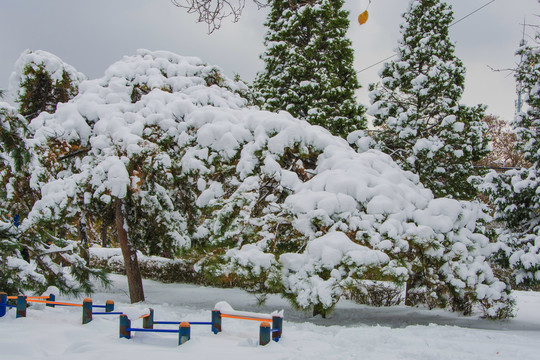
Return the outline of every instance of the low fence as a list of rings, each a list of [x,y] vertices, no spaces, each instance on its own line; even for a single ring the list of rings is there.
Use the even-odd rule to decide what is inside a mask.
[[[9,296],[5,293],[0,293],[0,318],[5,315],[8,308],[16,308],[16,317],[26,317],[26,310],[28,306],[28,303],[42,303],[50,307],[61,306],[78,307],[82,307],[82,324],[86,324],[92,321],[94,315],[119,315],[123,313],[119,312],[114,312],[114,301],[110,300],[106,301],[105,305],[97,305],[93,304],[91,299],[87,298],[83,300],[82,304],[62,302],[56,301],[55,295],[51,294],[48,296],[38,296],[32,297],[22,295],[14,296]],[[94,308],[102,308],[106,310],[103,312],[93,311]],[[8,304],[8,300],[16,300],[16,305]]]
[[[279,313],[265,314],[241,311],[237,311],[224,302],[219,302],[211,313],[211,321],[176,321],[154,320],[154,310],[150,308],[147,314],[140,316],[137,320],[142,319],[142,328],[133,327],[127,314],[114,311],[114,304],[113,300],[107,300],[105,305],[95,305],[90,298],[85,298],[81,304],[56,301],[55,295],[30,297],[22,295],[8,297],[6,293],[0,293],[0,317],[5,316],[9,308],[16,308],[16,318],[25,317],[28,303],[42,303],[50,307],[61,306],[82,307],[82,324],[86,324],[92,321],[94,315],[119,315],[119,338],[131,339],[131,332],[177,333],[178,333],[178,345],[183,344],[191,339],[191,325],[210,326],[210,329],[215,335],[222,331],[222,323],[224,318],[261,322],[259,333],[259,345],[266,345],[272,340],[277,342],[281,338],[283,323],[283,312]],[[154,325],[177,325],[178,329],[156,329]],[[16,300],[16,305],[9,304],[7,300]],[[94,311],[95,308],[102,308],[106,311]]]

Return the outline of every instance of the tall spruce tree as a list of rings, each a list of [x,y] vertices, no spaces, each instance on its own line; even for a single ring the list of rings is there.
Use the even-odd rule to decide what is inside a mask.
[[[375,117],[374,124],[381,127],[381,132],[375,135],[377,146],[392,157],[404,169],[417,173],[424,185],[432,190],[437,197],[471,198],[475,193],[475,188],[466,180],[476,172],[472,164],[487,154],[487,140],[483,135],[485,125],[483,121],[485,106],[467,107],[459,103],[464,90],[465,70],[462,63],[454,54],[455,46],[450,40],[448,30],[453,18],[451,7],[441,0],[412,0],[404,16],[396,59],[385,64],[381,72],[381,83],[370,87],[371,106],[368,113]]]
[[[516,80],[521,86],[522,97],[526,107],[526,111],[518,112],[512,124],[517,136],[517,149],[523,152],[525,160],[532,165],[528,168],[514,169],[501,174],[491,173],[486,176],[480,187],[488,196],[495,209],[495,219],[504,222],[506,226],[500,235],[501,245],[498,260],[504,266],[512,269],[517,283],[527,285],[536,285],[540,283],[540,33],[536,32],[534,45],[522,43],[517,53],[522,60],[515,73]]]
[[[350,40],[345,36],[349,25],[348,12],[342,9],[343,0],[274,0],[266,25],[268,29],[265,39],[266,50],[262,57],[265,63],[265,70],[258,74],[254,84],[264,109],[272,111],[286,110],[296,117],[326,128],[335,135],[346,137],[351,131],[365,128],[364,108],[356,103],[355,91],[360,87],[353,66],[353,53]]]

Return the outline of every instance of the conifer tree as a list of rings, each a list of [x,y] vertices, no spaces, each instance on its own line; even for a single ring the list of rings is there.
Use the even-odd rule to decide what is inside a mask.
[[[12,95],[19,108],[19,113],[31,120],[44,111],[50,112],[54,112],[58,103],[65,103],[77,95],[79,82],[86,79],[86,77],[54,55],[42,50],[33,51],[27,50],[21,54],[15,65],[16,69],[10,78]]]
[[[517,136],[517,149],[523,153],[525,160],[532,165],[528,168],[514,169],[501,174],[492,173],[487,175],[480,187],[488,196],[495,209],[495,219],[505,223],[505,229],[500,233],[501,247],[498,259],[501,265],[513,269],[517,284],[534,285],[540,283],[540,136],[540,35],[537,31],[534,45],[522,44],[516,54],[523,58],[515,73],[516,81],[520,84],[526,111],[518,112],[512,124]]]
[[[0,103],[0,178],[3,185],[0,189],[0,262],[0,287],[13,293],[40,292],[51,286],[55,286],[61,291],[67,293],[91,292],[92,288],[90,277],[96,277],[107,283],[104,271],[90,269],[84,257],[84,248],[77,242],[58,235],[64,235],[55,229],[24,226],[24,222],[39,196],[40,185],[35,176],[37,158],[29,140],[34,135],[28,122],[42,111],[55,109],[58,102],[67,100],[75,94],[80,74],[52,54],[40,51],[35,52],[25,51],[16,63],[16,69],[11,78],[11,90],[17,103],[18,109],[6,103]],[[52,81],[59,75],[61,82]],[[70,88],[69,93],[63,90]]]
[[[266,24],[268,31],[265,38],[266,50],[262,57],[265,63],[265,70],[259,74],[254,84],[264,109],[272,111],[286,110],[296,117],[326,128],[335,135],[345,137],[351,132],[365,127],[364,108],[356,103],[354,92],[360,87],[353,67],[353,53],[350,40],[345,37],[349,22],[347,18],[348,12],[342,9],[343,0],[319,0],[315,1],[293,0],[277,0],[272,2],[272,8]]]
[[[455,46],[450,40],[448,30],[453,18],[451,7],[441,0],[412,0],[407,11],[403,16],[405,21],[401,26],[401,36],[395,59],[385,64],[381,72],[381,83],[371,86],[370,96],[372,105],[368,112],[375,117],[374,124],[381,127],[381,132],[374,136],[379,149],[387,153],[404,169],[418,174],[422,183],[433,191],[436,197],[451,197],[465,199],[475,196],[475,188],[466,180],[476,172],[472,164],[487,154],[487,140],[483,135],[485,125],[483,121],[485,106],[467,107],[459,103],[464,90],[465,70],[462,63],[454,54]]]

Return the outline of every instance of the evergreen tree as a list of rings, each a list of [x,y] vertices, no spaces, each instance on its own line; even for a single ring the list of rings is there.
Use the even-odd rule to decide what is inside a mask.
[[[392,157],[402,168],[418,174],[422,183],[433,191],[436,197],[452,197],[466,199],[474,196],[476,190],[468,181],[469,176],[476,174],[472,164],[486,155],[488,139],[483,136],[485,126],[482,121],[485,106],[468,107],[458,103],[464,90],[465,70],[462,63],[454,54],[455,45],[450,41],[448,29],[454,17],[451,7],[441,0],[412,0],[404,17],[396,60],[386,63],[381,72],[381,84],[371,85],[370,97],[372,105],[368,112],[375,117],[374,124],[381,127],[381,132],[375,135],[377,146]]]
[[[347,18],[348,12],[342,9],[343,0],[319,0],[315,1],[293,0],[277,0],[272,2],[272,8],[266,24],[268,31],[265,38],[266,51],[262,57],[265,63],[265,70],[258,75],[254,85],[259,94],[264,109],[272,111],[286,110],[296,117],[326,128],[335,135],[346,137],[351,132],[365,127],[364,108],[356,103],[355,91],[360,87],[353,67],[353,53],[350,40],[345,37],[350,22]]]
[[[74,223],[95,214],[114,213],[116,228],[126,270],[131,302],[144,301],[144,293],[136,251],[151,255],[175,256],[191,246],[190,238],[196,230],[197,222],[193,215],[196,198],[190,193],[199,186],[188,180],[194,178],[190,167],[200,162],[183,163],[187,138],[191,130],[186,128],[184,114],[197,106],[212,105],[216,102],[228,103],[219,96],[224,93],[231,102],[242,105],[246,102],[238,95],[227,92],[226,88],[240,86],[239,93],[244,93],[246,87],[227,80],[217,68],[203,64],[197,59],[186,59],[170,53],[141,50],[136,56],[128,57],[111,66],[103,78],[87,82],[84,88],[74,100],[60,107],[52,114],[43,114],[34,121],[36,150],[40,156],[40,173],[47,181],[42,187],[41,198],[34,207],[31,214],[32,223],[39,227],[58,227],[72,232]],[[199,155],[206,162],[212,162],[207,151]],[[211,172],[214,177],[217,171]]]
[[[53,228],[42,228],[25,226],[25,220],[39,195],[40,189],[39,181],[34,177],[37,159],[29,140],[33,136],[28,120],[43,110],[55,108],[58,101],[68,101],[68,94],[63,91],[67,86],[75,92],[73,84],[78,82],[71,78],[72,68],[53,55],[45,52],[35,52],[25,51],[16,63],[16,70],[11,78],[12,86],[19,109],[5,103],[0,103],[0,177],[3,185],[0,189],[0,248],[2,256],[0,260],[0,287],[13,293],[40,292],[51,286],[55,286],[65,293],[91,292],[92,288],[90,277],[96,277],[107,283],[104,271],[90,269],[87,262],[84,258],[85,250],[78,242],[67,240],[62,233]],[[60,70],[62,79],[60,83],[51,81]],[[38,81],[36,75],[41,79],[49,79],[49,87]],[[26,112],[27,116],[23,116],[20,111]],[[69,96],[74,96],[72,91]]]
[[[64,103],[75,97],[78,92],[78,86],[80,82],[86,78],[83,74],[78,72],[71,66],[65,63],[60,59],[54,55],[41,50],[34,51],[26,50],[19,58],[15,65],[16,70],[12,75],[10,80],[11,84],[11,91],[15,101],[19,107],[19,113],[29,119],[33,119],[43,111],[54,112],[58,103]]]
[[[521,90],[526,107],[526,111],[517,113],[512,125],[517,136],[517,149],[523,153],[525,160],[532,165],[528,168],[523,168],[508,171],[502,174],[489,173],[480,185],[480,189],[486,192],[495,210],[495,219],[505,223],[505,229],[500,233],[501,247],[498,259],[503,266],[513,268],[517,283],[532,285],[540,283],[540,106],[540,34],[536,33],[534,46],[522,43],[517,53],[523,59],[515,73],[516,81],[521,84]]]

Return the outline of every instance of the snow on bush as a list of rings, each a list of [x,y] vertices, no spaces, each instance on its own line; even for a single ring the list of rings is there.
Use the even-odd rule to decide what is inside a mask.
[[[388,156],[376,151],[357,153],[345,140],[333,136],[324,129],[294,118],[286,112],[272,113],[246,107],[245,86],[225,78],[218,68],[206,65],[196,58],[186,58],[171,53],[140,50],[135,56],[125,57],[107,70],[103,78],[80,83],[80,95],[51,114],[43,113],[31,123],[37,149],[47,155],[43,168],[33,176],[37,184],[50,165],[57,169],[54,180],[42,188],[42,198],[36,203],[28,224],[53,218],[58,213],[89,214],[98,218],[115,198],[124,200],[130,237],[144,253],[152,255],[164,252],[180,254],[195,264],[195,270],[216,283],[235,283],[256,292],[282,292],[298,306],[325,315],[348,288],[361,279],[386,280],[408,284],[408,291],[420,301],[435,306],[451,306],[456,310],[466,310],[463,304],[483,300],[487,309],[506,301],[506,286],[494,277],[485,259],[491,252],[489,241],[482,233],[481,223],[487,218],[474,204],[447,199],[434,199],[432,193],[420,184],[417,176],[401,170]],[[61,192],[71,200],[59,202],[55,195]]]

